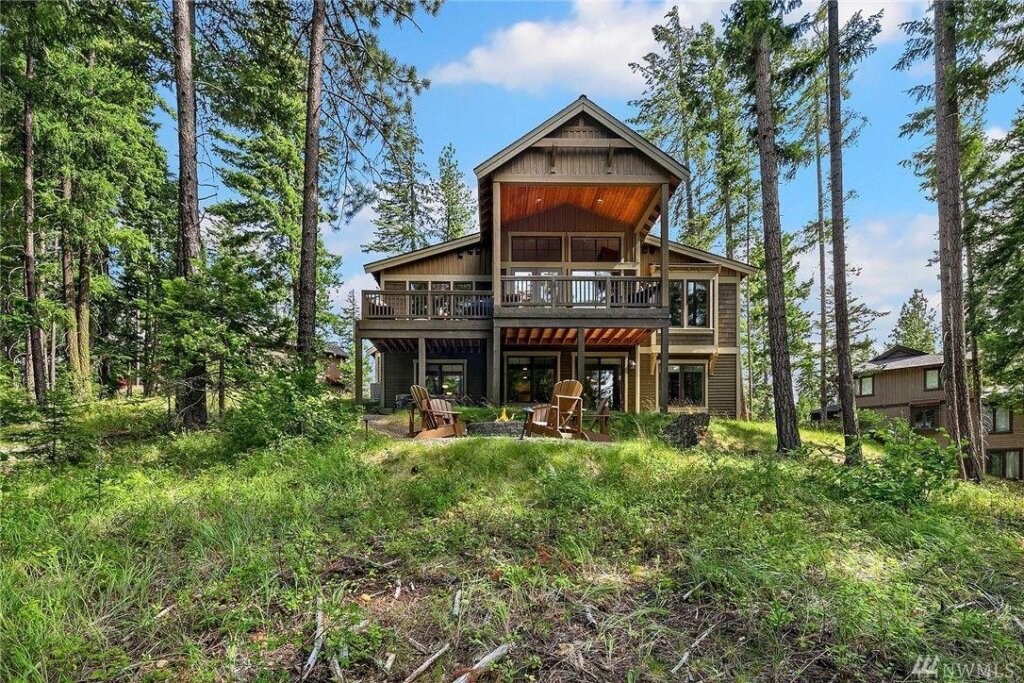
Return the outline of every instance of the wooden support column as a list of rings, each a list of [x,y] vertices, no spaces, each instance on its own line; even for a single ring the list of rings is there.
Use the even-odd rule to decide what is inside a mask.
[[[353,340],[354,364],[354,385],[353,389],[355,402],[360,404],[363,400],[363,340],[357,333]]]
[[[417,380],[417,385],[425,387],[426,383],[426,341],[424,337],[418,337],[418,357]]]
[[[500,308],[502,301],[501,270],[501,248],[502,244],[501,215],[501,183],[494,181],[492,185],[492,275],[493,306],[495,309]]]
[[[639,344],[634,347],[632,355],[635,364],[634,381],[634,385],[633,389],[634,393],[634,413],[641,413],[641,408],[640,379],[641,375],[640,366],[640,359],[641,357]]]
[[[488,342],[490,352],[489,359],[489,373],[488,396],[489,401],[496,406],[502,403],[500,388],[501,386],[501,329],[495,325],[493,329],[492,337]]]
[[[659,398],[659,408],[662,413],[668,413],[669,389],[669,327],[666,325],[659,330],[660,351]]]
[[[583,381],[585,369],[585,329],[581,327],[577,327],[577,347],[576,370],[576,379],[582,383]]]
[[[670,193],[668,184],[664,183],[661,187],[660,228],[660,252],[661,304],[663,308],[668,308],[670,304],[669,283],[669,199]]]

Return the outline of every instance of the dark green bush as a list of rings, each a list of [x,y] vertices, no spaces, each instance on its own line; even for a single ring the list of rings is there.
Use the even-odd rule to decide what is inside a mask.
[[[892,420],[880,412],[868,409],[860,409],[858,412],[858,422],[861,433],[867,435],[875,435],[883,432]]]
[[[906,510],[923,503],[937,495],[955,488],[958,483],[958,449],[954,446],[941,446],[935,439],[917,434],[902,422],[893,422],[884,430],[885,454],[878,460],[866,461],[854,466],[842,466],[826,463],[823,469],[824,475],[834,492],[843,499],[855,502],[879,502]]]
[[[354,428],[358,419],[358,411],[353,405],[328,389],[319,378],[317,370],[296,365],[273,370],[264,377],[245,395],[238,407],[225,417],[225,430],[233,445],[242,450],[266,446],[290,437],[303,437],[314,443],[322,443]]]

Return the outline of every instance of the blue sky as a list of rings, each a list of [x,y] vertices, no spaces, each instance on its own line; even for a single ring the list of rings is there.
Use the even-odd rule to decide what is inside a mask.
[[[384,46],[402,61],[416,66],[433,84],[415,103],[417,123],[427,163],[433,168],[442,147],[451,141],[456,147],[458,160],[473,188],[472,168],[582,93],[624,120],[633,114],[627,102],[641,94],[642,85],[626,66],[653,48],[650,27],[660,21],[672,3],[610,1],[594,2],[448,2],[436,16],[417,15],[417,26],[387,27],[383,35]],[[916,105],[904,91],[913,85],[931,80],[930,66],[924,64],[905,74],[891,70],[904,46],[898,23],[926,12],[926,1],[848,2],[840,1],[841,13],[886,11],[877,52],[862,64],[853,83],[850,106],[869,118],[856,146],[845,153],[845,187],[859,194],[848,206],[850,260],[864,270],[852,283],[854,293],[876,309],[896,311],[916,286],[938,305],[937,272],[927,265],[935,247],[936,208],[919,190],[917,178],[899,163],[924,141],[899,139],[898,129]],[[324,235],[328,248],[343,256],[344,291],[372,287],[372,279],[363,273],[363,264],[380,256],[362,254],[359,247],[371,239],[373,214],[366,210],[351,223]],[[784,230],[798,230],[816,215],[813,169],[806,169],[780,188]],[[682,16],[696,23],[707,20],[718,24],[729,3],[721,2],[679,2]],[[999,97],[992,105],[987,128],[994,137],[1007,129],[1020,95]],[[876,322],[875,339],[885,340],[896,313]],[[169,146],[174,143],[172,126],[167,126],[161,136]],[[216,192],[216,179],[206,172],[204,180],[213,186],[200,194]],[[810,275],[814,258],[809,260],[804,270]]]

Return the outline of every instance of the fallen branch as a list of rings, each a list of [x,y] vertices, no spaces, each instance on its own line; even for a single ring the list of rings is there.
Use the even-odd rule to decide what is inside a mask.
[[[513,644],[503,644],[477,662],[469,671],[464,673],[451,683],[469,683],[474,680],[476,675],[483,672],[493,664],[502,658],[513,648]]]
[[[432,655],[426,660],[403,681],[403,683],[411,683],[431,667],[434,662],[446,652],[450,649],[450,644],[446,643],[442,648]]]
[[[317,597],[316,632],[314,646],[305,664],[300,680],[305,680],[311,672],[316,662],[318,656],[323,645],[325,634],[324,614],[321,608],[322,603],[321,596]]]
[[[456,594],[454,600],[452,611],[453,616],[457,617],[460,615],[461,603],[463,592],[460,588]]]
[[[686,651],[676,665],[670,672],[671,676],[675,674],[685,666],[693,652],[710,633],[715,627],[714,623],[713,625],[700,635]]]
[[[340,682],[344,680],[344,676],[338,660],[337,658],[331,658],[329,666],[330,668],[335,680]]]
[[[387,655],[386,660],[383,666],[384,672],[390,672],[396,658],[396,654],[388,652]]]

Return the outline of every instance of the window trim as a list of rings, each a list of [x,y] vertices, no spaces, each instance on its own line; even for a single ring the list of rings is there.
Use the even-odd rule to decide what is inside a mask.
[[[923,375],[923,390],[927,392],[938,391],[942,390],[942,384],[941,367],[939,368],[925,368]],[[928,387],[928,374],[933,371],[937,373],[938,377],[938,384],[934,387]]]
[[[910,406],[909,422],[912,430],[919,432],[929,432],[934,431],[940,428],[940,416],[938,410],[939,406],[934,405],[932,406]],[[920,411],[929,411],[933,412],[932,426],[928,427],[916,427],[915,412]]]
[[[1014,426],[1014,413],[1012,407],[1007,406],[989,405],[985,405],[986,412],[990,414],[991,429],[985,433],[992,435],[997,435],[1012,434]],[[1007,413],[1008,419],[1007,423],[1008,427],[1006,430],[997,430],[996,410],[1005,409]]]
[[[688,365],[699,365],[703,367],[704,387],[703,389],[704,397],[702,406],[674,406],[669,403],[669,412],[709,412],[709,360],[697,358],[683,358],[677,357],[673,358],[670,354],[668,366],[677,365],[681,366]],[[656,388],[656,398],[660,401],[660,396],[657,395],[660,391],[661,382],[659,381]],[[657,365],[657,371],[660,375],[660,362]]]
[[[859,375],[856,379],[857,384],[856,389],[856,397],[873,397],[875,394],[875,384],[874,382],[875,374],[867,374],[865,375]],[[863,379],[868,378],[872,379],[871,386],[872,388],[871,393],[863,393]]]
[[[717,286],[718,276],[709,274],[706,276],[670,278],[669,285],[670,289],[669,298],[670,332],[709,333],[715,332],[717,321]],[[688,283],[692,281],[708,283],[708,324],[704,326],[690,326],[688,322],[689,316],[687,290]],[[671,290],[677,283],[682,285],[681,299],[680,320],[680,325],[671,324]]]

